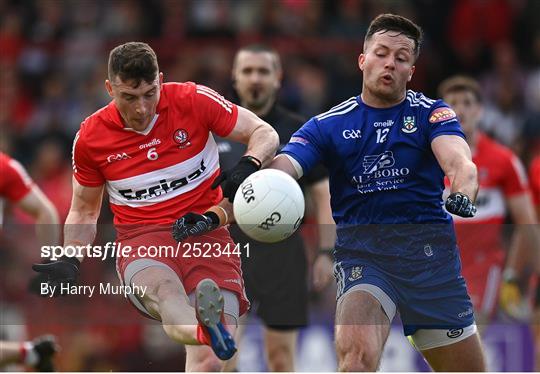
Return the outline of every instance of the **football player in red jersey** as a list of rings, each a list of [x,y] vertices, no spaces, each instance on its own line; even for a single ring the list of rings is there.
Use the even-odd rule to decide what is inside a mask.
[[[0,151],[0,168],[1,172],[0,187],[0,226],[3,221],[3,215],[4,199],[7,199],[33,218],[36,224],[36,232],[40,244],[45,244],[49,245],[58,243],[60,237],[58,213],[53,205],[37,185],[33,182],[24,168],[21,164],[4,153]]]
[[[57,245],[60,235],[58,213],[53,205],[40,189],[31,179],[21,164],[4,153],[0,151],[0,169],[1,173],[0,184],[0,226],[3,221],[4,198],[34,218],[36,225],[36,233],[41,245]],[[43,336],[31,341],[21,343],[17,342],[0,341],[0,367],[13,363],[19,363],[36,369],[40,371],[53,371],[54,368],[52,358],[58,349],[53,336]]]
[[[118,234],[117,242],[134,250],[117,258],[117,269],[123,285],[146,290],[145,294],[130,295],[131,302],[147,316],[161,321],[166,334],[173,340],[187,345],[186,371],[215,371],[223,368],[216,356],[227,361],[236,351],[233,337],[238,317],[246,310],[249,304],[245,297],[239,257],[232,254],[233,243],[225,226],[232,215],[230,204],[240,183],[248,176],[270,162],[279,144],[278,136],[271,126],[246,109],[232,104],[210,88],[192,83],[164,83],[154,51],[146,43],[130,42],[114,48],[109,55],[108,74],[105,86],[112,99],[111,103],[85,119],[74,141],[73,152],[74,181],[72,205],[66,221],[64,245],[86,245],[94,241],[103,192],[106,187]],[[50,286],[77,283],[82,256],[61,258],[49,264],[33,266],[36,271],[48,274]],[[217,148],[212,133],[247,144],[247,152],[232,169],[220,173]],[[176,248],[181,251],[152,257],[149,246]],[[209,257],[201,253],[207,246],[211,252]]]
[[[480,131],[478,127],[482,114],[482,97],[480,88],[477,82],[471,78],[463,76],[454,76],[443,81],[439,87],[439,94],[454,110],[457,114],[473,155],[473,161],[478,168],[479,190],[476,202],[477,212],[475,217],[465,222],[458,217],[454,217],[463,268],[463,275],[467,282],[467,287],[475,308],[477,318],[486,322],[496,309],[500,284],[503,277],[508,277],[508,271],[503,275],[502,270],[505,260],[505,253],[501,241],[502,230],[505,217],[509,214],[516,229],[509,252],[529,235],[522,235],[520,228],[536,223],[536,219],[527,182],[526,172],[518,158],[507,148],[499,144]]]

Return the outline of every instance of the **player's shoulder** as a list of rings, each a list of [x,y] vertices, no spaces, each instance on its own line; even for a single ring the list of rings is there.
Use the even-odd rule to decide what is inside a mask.
[[[334,106],[327,111],[319,114],[311,119],[321,124],[327,125],[331,125],[344,119],[353,116],[359,107],[357,96],[354,96]]]
[[[79,132],[89,133],[98,131],[102,130],[102,126],[107,123],[114,121],[114,117],[116,109],[112,100],[111,102],[105,106],[97,110],[93,113],[86,117],[81,123]]]
[[[516,157],[515,153],[509,148],[493,139],[483,132],[479,132],[478,137],[478,146],[482,151],[482,153],[488,157],[493,161],[507,161],[511,160]]]
[[[439,100],[430,98],[421,92],[416,91],[409,89],[406,92],[406,99],[410,107],[417,107],[420,109],[426,109],[428,110],[434,107],[443,100]]]
[[[531,176],[532,175],[536,175],[540,176],[540,156],[536,156],[532,161],[529,168]]]
[[[449,110],[453,113],[450,107],[443,100],[439,99],[434,99],[427,96],[421,92],[419,92],[409,89],[406,93],[406,99],[405,99],[407,107],[410,109],[424,115],[433,115],[437,116],[437,112],[443,114],[444,110]]]
[[[444,124],[457,121],[457,115],[449,105],[441,99],[434,99],[427,96],[421,92],[414,91],[409,89],[406,93],[406,103],[409,111],[411,111],[420,118],[422,123],[426,121],[433,125],[434,124]]]
[[[166,82],[168,83],[163,83],[162,88],[162,95],[166,100],[187,98],[195,94],[197,89],[197,84],[193,82]]]
[[[0,166],[1,164],[3,168],[4,165],[7,165],[11,159],[8,155],[0,151]]]

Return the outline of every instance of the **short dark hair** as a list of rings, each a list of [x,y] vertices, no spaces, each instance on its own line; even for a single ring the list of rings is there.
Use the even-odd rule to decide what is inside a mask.
[[[442,82],[440,84],[438,88],[438,95],[442,98],[448,94],[458,92],[471,92],[479,102],[482,102],[483,97],[482,96],[481,89],[479,83],[474,79],[468,76],[460,75],[456,75],[446,79]]]
[[[152,83],[156,79],[159,69],[156,54],[148,44],[140,42],[128,42],[114,48],[109,54],[108,69],[108,76],[111,81],[117,76],[124,82],[132,81],[135,87],[139,86],[142,80],[148,83]]]
[[[281,60],[279,55],[277,51],[273,48],[265,44],[259,43],[254,43],[256,44],[251,44],[241,47],[237,52],[234,59],[233,67],[236,66],[237,59],[240,52],[265,53],[271,53],[274,57],[274,66],[276,70],[282,70]]]
[[[386,32],[389,31],[394,31],[404,35],[414,41],[414,50],[415,58],[418,58],[420,53],[420,49],[423,39],[423,32],[420,27],[410,20],[402,16],[386,13],[388,14],[381,14],[372,21],[369,26],[364,40],[364,44],[376,33],[382,31]]]

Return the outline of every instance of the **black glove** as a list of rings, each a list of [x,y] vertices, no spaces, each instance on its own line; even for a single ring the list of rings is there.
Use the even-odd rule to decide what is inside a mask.
[[[39,359],[37,363],[33,365],[35,369],[41,372],[51,372],[55,371],[54,364],[53,366],[52,358],[59,349],[54,336],[50,335],[45,335],[36,338],[32,341],[33,349],[37,354]]]
[[[261,162],[252,156],[243,156],[235,167],[226,171],[220,173],[220,174],[214,181],[211,187],[213,189],[217,188],[220,185],[222,185],[224,197],[228,198],[229,202],[233,202],[236,192],[243,181],[250,175],[259,170],[261,166]]]
[[[450,213],[463,217],[474,217],[477,210],[474,204],[468,196],[460,192],[456,192],[449,195],[447,199],[445,204],[446,210]]]
[[[53,296],[57,296],[62,295],[61,289],[61,285],[64,285],[64,287],[78,284],[80,262],[77,258],[62,256],[59,260],[44,264],[35,264],[31,266],[33,270],[39,273],[47,276],[47,282],[50,287],[54,287]],[[48,296],[47,294],[42,296]]]
[[[172,237],[178,242],[182,241],[191,236],[198,236],[213,230],[219,226],[219,218],[217,214],[213,212],[207,212],[204,214],[189,212],[177,220],[174,224],[172,230]]]

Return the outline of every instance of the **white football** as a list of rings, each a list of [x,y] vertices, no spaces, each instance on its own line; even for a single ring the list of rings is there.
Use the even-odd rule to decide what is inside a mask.
[[[305,203],[301,188],[293,178],[284,172],[274,169],[263,169],[247,177],[237,190],[234,200],[233,209],[236,222],[244,233],[251,238],[260,242],[271,243],[282,241],[294,233],[300,225],[304,215]]]

